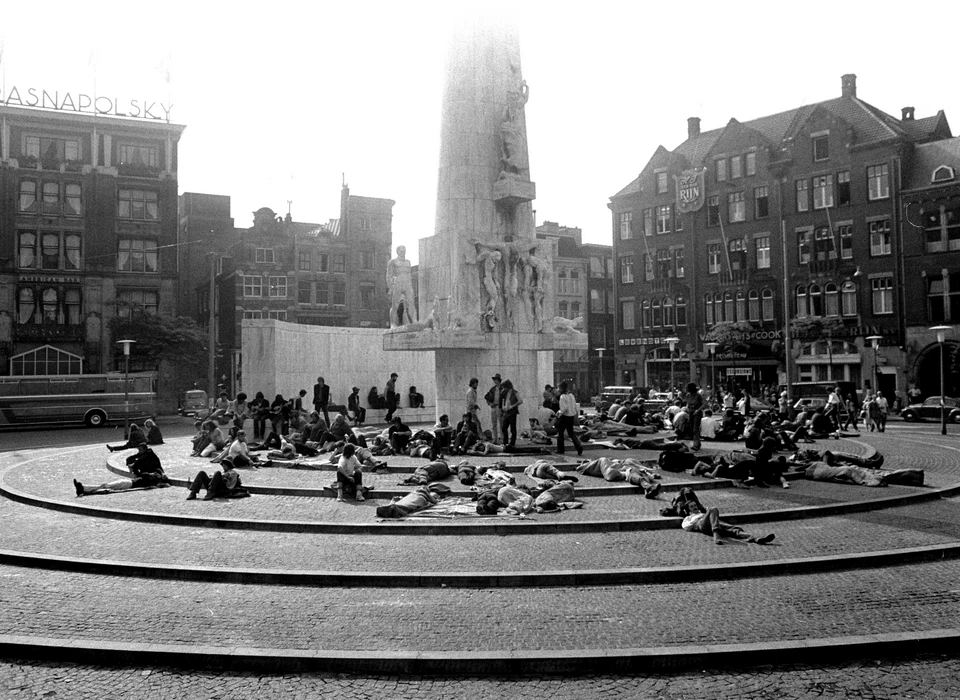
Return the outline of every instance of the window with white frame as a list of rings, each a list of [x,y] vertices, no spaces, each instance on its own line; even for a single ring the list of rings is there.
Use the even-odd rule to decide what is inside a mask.
[[[158,195],[155,191],[131,189],[119,189],[118,194],[118,218],[125,219],[155,221],[159,219],[158,202]]]
[[[655,280],[655,271],[653,259],[653,255],[649,254],[643,254],[644,268],[644,280],[648,282]]]
[[[36,231],[22,231],[18,231],[18,267],[25,269],[56,270],[70,271],[79,270],[81,263],[81,237],[78,232]]]
[[[283,321],[286,321],[287,315],[286,310],[269,310],[267,313],[267,318],[272,319]]]
[[[840,241],[840,253],[841,259],[847,260],[853,258],[853,228],[852,224],[838,224],[836,228]]]
[[[675,277],[679,279],[685,277],[684,262],[684,248],[681,246],[674,249],[674,265]]]
[[[660,328],[662,325],[662,308],[661,301],[659,298],[653,300],[651,304],[652,310],[652,324],[654,328]]]
[[[633,238],[632,225],[633,211],[627,211],[619,213],[619,234],[621,240],[628,240]]]
[[[808,304],[809,312],[811,316],[819,317],[823,316],[823,297],[821,287],[816,284],[811,284],[808,290]]]
[[[259,320],[263,319],[263,310],[243,310],[243,319],[254,320]]]
[[[633,270],[634,262],[634,256],[630,255],[628,256],[620,256],[620,279],[621,283],[632,283],[634,280]]]
[[[721,254],[722,252],[720,243],[711,243],[707,245],[708,268],[708,274],[719,274],[721,267]]]
[[[715,323],[713,296],[711,293],[706,294],[704,299],[705,319],[705,323],[709,326]]]
[[[654,235],[653,208],[647,208],[643,210],[643,220],[644,236],[650,236]]]
[[[756,174],[756,152],[749,152],[745,154],[746,166],[746,176],[752,176]]]
[[[871,283],[873,315],[885,315],[893,313],[893,281],[891,277],[872,278]]]
[[[825,285],[824,290],[824,298],[825,302],[824,307],[825,315],[829,317],[836,317],[840,315],[839,293],[839,289],[835,283],[830,282]]]
[[[747,255],[744,240],[739,238],[735,238],[730,240],[728,245],[729,259],[731,270],[744,270],[747,266]]]
[[[657,234],[661,234],[670,233],[672,229],[671,223],[672,219],[672,205],[665,205],[657,207]]]
[[[156,314],[159,306],[159,294],[156,290],[146,289],[122,289],[117,292],[117,315],[124,318],[128,318],[135,312],[150,314]]]
[[[813,178],[813,189],[814,209],[822,209],[834,206],[834,196],[833,175],[823,175]]]
[[[596,313],[605,313],[604,302],[604,297],[601,290],[594,288],[590,289],[590,311]]]
[[[269,276],[268,280],[269,288],[269,298],[287,298],[287,278],[284,274],[283,276]]]
[[[44,284],[21,284],[16,291],[16,324],[40,324],[81,325],[81,292],[79,287]]]
[[[798,260],[799,264],[808,264],[811,258],[811,245],[813,233],[810,227],[796,230],[798,250]]]
[[[771,266],[771,244],[769,235],[758,236],[754,239],[756,259],[756,265],[757,269],[769,269]]]
[[[687,327],[687,304],[684,297],[677,297],[675,305],[676,326],[681,327]]]
[[[262,277],[258,275],[243,275],[243,296],[246,298],[260,298],[263,296],[262,287]]]
[[[727,181],[727,163],[726,158],[719,158],[715,160],[715,177],[718,182]]]
[[[27,135],[24,139],[24,155],[40,160],[48,167],[56,166],[65,161],[80,161],[80,142],[76,139]]]
[[[273,248],[258,248],[255,249],[255,262],[260,263],[274,263],[275,260]]]
[[[892,251],[891,242],[891,224],[888,218],[883,220],[876,220],[868,222],[868,228],[870,240],[870,252],[871,256],[881,256],[890,255]]]
[[[674,327],[675,320],[674,319],[674,307],[672,298],[668,297],[663,299],[663,323],[664,327]]]
[[[796,288],[796,303],[795,318],[806,318],[809,314],[809,309],[807,301],[807,290],[805,286],[801,285]]]
[[[662,194],[668,192],[668,176],[667,172],[657,172],[656,175],[656,190],[658,194]]]
[[[812,138],[813,156],[813,161],[824,161],[829,159],[829,135],[826,134],[822,135],[818,135]]]
[[[809,211],[809,182],[805,179],[795,181],[796,195],[796,211],[801,212]]]
[[[641,315],[640,320],[641,328],[652,328],[651,304],[649,300],[644,300],[641,304]]]
[[[768,186],[754,187],[755,211],[755,218],[758,219],[769,218],[769,203]]]
[[[732,322],[736,320],[735,315],[735,311],[733,295],[729,292],[725,292],[723,296],[724,310],[724,321]]]
[[[656,269],[656,277],[659,279],[667,279],[671,277],[672,267],[672,258],[671,251],[667,249],[661,249],[656,252],[656,258],[657,262]]]
[[[745,193],[741,191],[738,192],[733,192],[728,194],[728,220],[732,223],[746,221]]]
[[[868,190],[868,199],[871,201],[889,198],[890,194],[889,185],[889,168],[888,164],[880,164],[867,167]]]
[[[841,288],[841,305],[842,315],[846,317],[852,317],[857,315],[857,289],[855,284],[851,281],[845,281]]]
[[[850,171],[848,170],[837,172],[837,202],[838,206],[849,205],[851,202],[851,188]]]
[[[738,155],[730,158],[730,179],[738,179],[742,177],[742,158]]]
[[[118,240],[118,251],[117,270],[121,272],[158,273],[158,248],[156,239],[131,238],[123,237]]]
[[[119,161],[119,165],[156,168],[159,167],[159,155],[158,148],[154,146],[139,144],[121,144],[118,149]]]
[[[736,293],[736,319],[742,321],[747,319],[747,315],[746,296],[742,290],[738,290]]]
[[[774,321],[774,297],[772,289],[764,289],[762,292],[762,315],[763,321]]]
[[[823,226],[814,228],[814,256],[816,260],[820,262],[830,260],[835,260],[837,256],[834,239],[829,227]]]
[[[760,296],[757,290],[750,290],[748,297],[748,320],[754,322],[760,322]]]

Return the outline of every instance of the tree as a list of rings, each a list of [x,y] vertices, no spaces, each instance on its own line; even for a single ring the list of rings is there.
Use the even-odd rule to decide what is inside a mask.
[[[746,352],[749,348],[749,334],[756,329],[750,322],[744,321],[736,322],[721,322],[714,325],[704,338],[705,342],[716,342],[720,344],[717,350],[718,355],[725,352]]]
[[[206,332],[190,317],[174,317],[143,313],[132,313],[127,317],[114,317],[109,324],[114,340],[131,339],[136,341],[131,352],[139,364],[158,368],[162,361],[169,362],[176,370],[178,389],[192,385],[195,378],[204,376],[208,362]]]

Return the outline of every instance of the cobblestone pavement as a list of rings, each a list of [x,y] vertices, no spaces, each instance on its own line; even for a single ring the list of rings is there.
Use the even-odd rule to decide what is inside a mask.
[[[76,700],[251,700],[334,698],[345,700],[371,698],[416,698],[426,700],[452,700],[625,698],[641,700],[703,700],[708,697],[729,700],[802,700],[823,698],[877,700],[955,700],[960,694],[960,659],[948,656],[924,656],[905,660],[868,660],[836,665],[763,666],[747,670],[706,669],[684,673],[564,678],[553,676],[444,678],[412,676],[350,676],[343,674],[272,675],[198,672],[167,668],[152,669],[0,662],[0,692],[12,700],[43,697]]]
[[[960,560],[906,566],[690,584],[583,586],[572,589],[330,589],[148,580],[0,566],[0,633],[122,642],[303,649],[388,650],[628,649],[645,646],[762,642],[864,634],[960,628]],[[775,523],[779,547],[713,546],[708,538],[677,531],[507,537],[304,536],[130,523],[57,513],[0,499],[0,547],[111,559],[268,568],[386,570],[548,569],[607,566],[708,565],[725,562],[876,550],[958,540],[958,506],[953,499],[857,515]],[[958,659],[945,656],[827,666],[762,667],[748,670],[626,676],[483,678],[368,677],[339,674],[265,675],[49,664],[0,662],[0,693],[5,697],[128,698],[359,697],[623,697],[656,698],[959,697]],[[889,466],[926,468],[929,480],[960,481],[960,440],[917,426],[896,423],[887,433],[816,445],[854,452],[873,445],[887,456]],[[867,489],[800,482],[792,490],[703,491],[704,500],[726,512],[894,495],[895,489]],[[16,469],[20,487],[70,501],[69,478],[77,472],[108,480],[100,452],[65,451],[51,461],[46,454],[4,455],[3,460],[40,457],[31,469]],[[271,512],[312,506],[311,520],[351,518],[370,506],[335,504],[328,499],[259,496],[223,506],[258,504]],[[201,505],[200,513],[210,513],[217,503],[182,503],[182,488],[96,498],[128,509],[132,497],[144,497],[145,510]],[[594,497],[589,505],[640,516],[661,506],[636,496]],[[329,481],[329,473],[308,475]]]

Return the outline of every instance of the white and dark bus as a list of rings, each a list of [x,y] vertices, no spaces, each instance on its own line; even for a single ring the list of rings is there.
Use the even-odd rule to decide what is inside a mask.
[[[156,415],[156,372],[130,373],[128,377],[122,371],[105,374],[86,374],[0,377],[0,429],[40,426],[52,427],[86,425],[90,427],[100,427],[108,424],[123,423],[127,417],[132,421],[141,421]]]

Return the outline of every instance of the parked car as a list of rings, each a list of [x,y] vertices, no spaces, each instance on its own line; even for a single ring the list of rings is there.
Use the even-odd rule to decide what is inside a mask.
[[[933,396],[927,398],[921,403],[911,405],[901,411],[901,417],[906,421],[934,420],[932,421],[941,421],[941,396]],[[948,422],[955,423],[960,422],[960,402],[957,398],[944,397],[943,402],[946,410]]]
[[[200,390],[188,390],[183,393],[181,398],[179,410],[180,414],[186,416],[195,417],[209,410],[208,396],[206,391]]]
[[[601,403],[605,401],[608,405],[611,403],[616,402],[621,404],[625,401],[630,400],[636,395],[637,391],[633,386],[604,386],[599,397]]]

